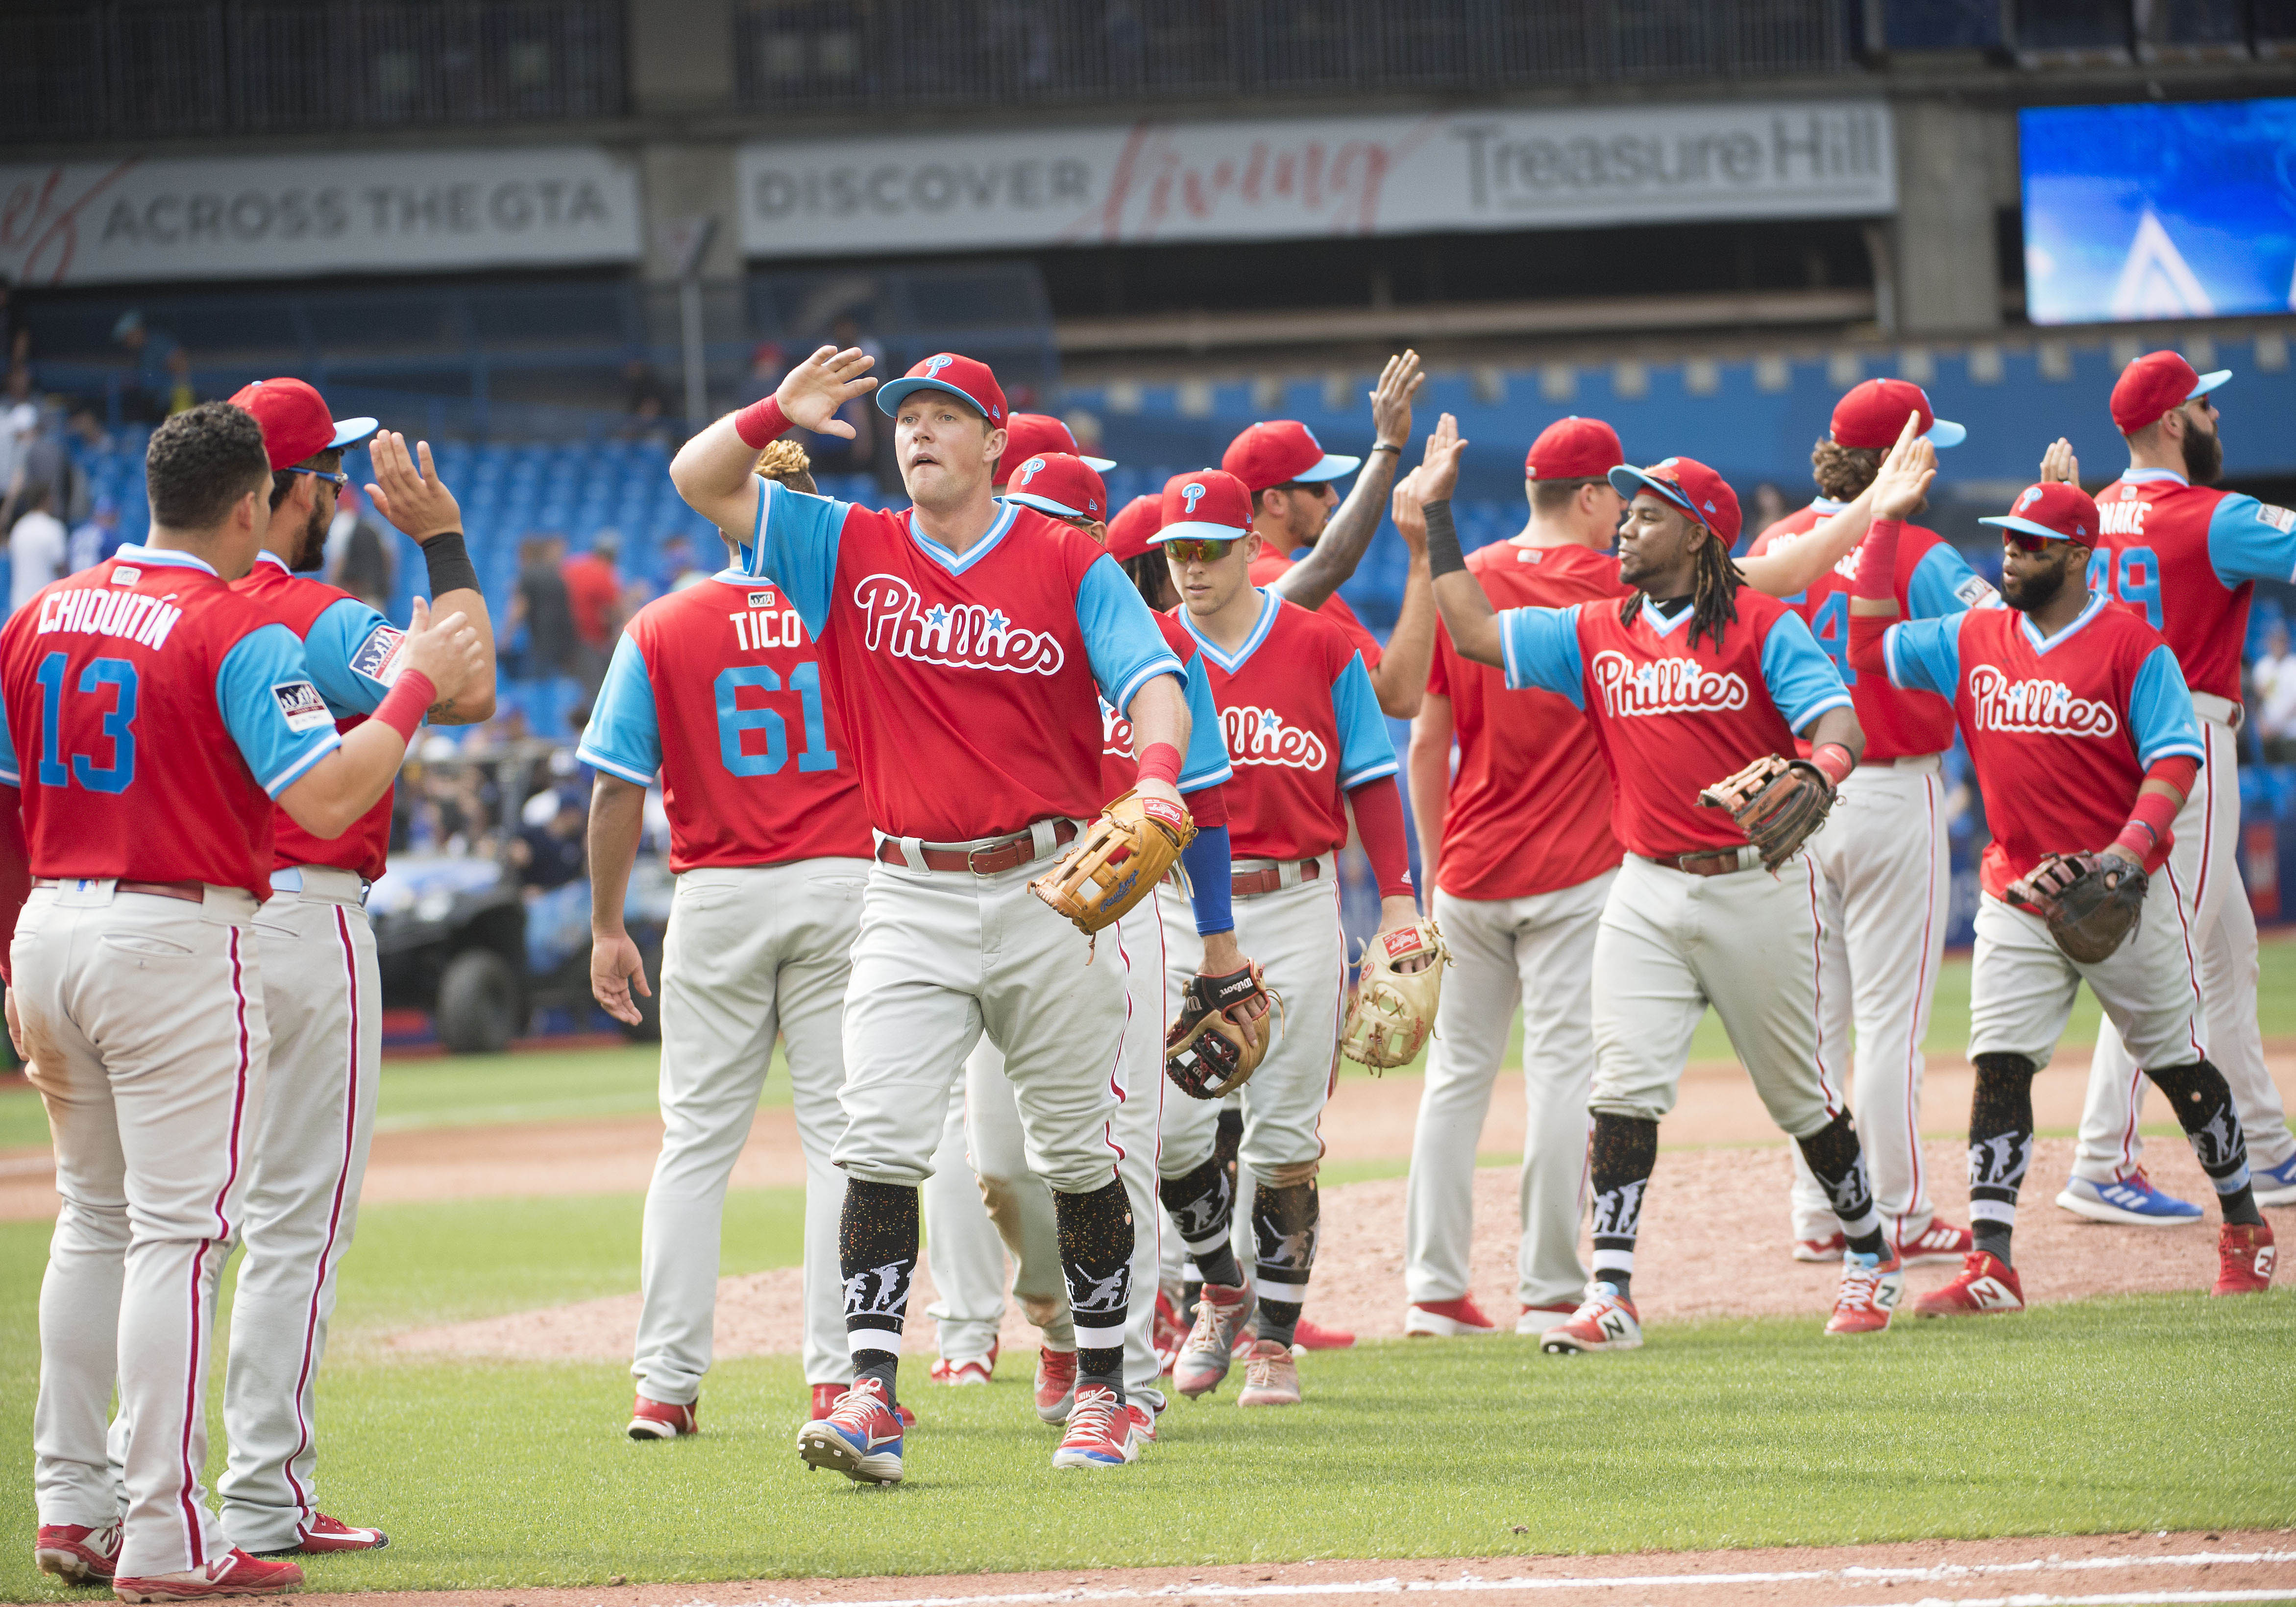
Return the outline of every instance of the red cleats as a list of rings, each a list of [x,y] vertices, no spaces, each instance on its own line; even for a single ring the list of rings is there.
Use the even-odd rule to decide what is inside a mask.
[[[689,1405],[677,1405],[652,1400],[642,1395],[636,1395],[627,1432],[632,1440],[668,1439],[698,1434],[698,1401]]]
[[[1496,1324],[1478,1308],[1471,1295],[1447,1300],[1417,1302],[1407,1307],[1404,1332],[1411,1337],[1452,1337],[1497,1332]]]
[[[809,1420],[818,1422],[829,1417],[849,1386],[834,1382],[812,1385]],[[904,1403],[897,1406],[896,1412],[904,1430],[914,1427],[917,1420],[914,1413]]]
[[[1988,1252],[1973,1250],[1964,1258],[1963,1270],[1952,1283],[1919,1299],[1914,1315],[1923,1318],[2017,1313],[2024,1309],[2021,1283],[2015,1270]]]
[[[1848,1249],[1846,1236],[1837,1230],[1832,1234],[1821,1238],[1796,1241],[1791,1251],[1794,1259],[1810,1264],[1838,1262]]]
[[[124,1603],[140,1603],[199,1601],[226,1597],[280,1594],[305,1582],[302,1570],[294,1562],[261,1560],[236,1549],[205,1567],[139,1578],[114,1578],[113,1593]]]
[[[1906,1266],[1931,1264],[1949,1264],[1964,1258],[1974,1249],[1972,1230],[1933,1218],[1931,1224],[1919,1234],[1899,1242],[1897,1248],[1899,1258]]]
[[[985,1385],[991,1382],[1001,1347],[1000,1342],[993,1341],[986,1359],[955,1360],[945,1357],[936,1359],[930,1371],[930,1381],[939,1384],[962,1386]]]
[[[1294,1343],[1300,1349],[1313,1351],[1350,1349],[1356,1344],[1356,1335],[1350,1332],[1324,1328],[1302,1316],[1294,1327]]]
[[[1189,1334],[1189,1326],[1181,1320],[1178,1308],[1167,1294],[1160,1291],[1155,1303],[1152,1343],[1160,1365],[1160,1374],[1170,1374],[1179,1350]]]
[[[296,1545],[252,1554],[264,1558],[381,1549],[390,1544],[387,1533],[372,1528],[353,1528],[324,1514],[315,1514],[310,1523],[300,1526]]]
[[[2219,1274],[2210,1293],[2217,1297],[2265,1292],[2269,1287],[2277,1256],[2270,1226],[2224,1224],[2220,1228],[2218,1246]]]
[[[1048,1424],[1059,1426],[1068,1423],[1075,1400],[1078,1358],[1075,1351],[1056,1351],[1047,1348],[1040,1348],[1034,1382],[1035,1401],[1039,1418]]]
[[[1134,1421],[1127,1406],[1119,1401],[1117,1391],[1104,1384],[1089,1384],[1076,1390],[1070,1378],[1075,1404],[1068,1418],[1063,1440],[1052,1457],[1053,1468],[1105,1469],[1123,1466],[1137,1460],[1139,1453],[1133,1436]]]
[[[1904,1280],[1903,1262],[1893,1255],[1887,1262],[1852,1251],[1846,1252],[1836,1306],[1824,1331],[1829,1335],[1856,1335],[1886,1331],[1903,1298]]]
[[[1542,1351],[1551,1355],[1593,1353],[1631,1349],[1644,1343],[1636,1310],[1631,1300],[1620,1296],[1611,1283],[1599,1282],[1590,1285],[1587,1298],[1569,1319],[1548,1327],[1542,1341]]]
[[[74,1585],[100,1584],[111,1580],[124,1535],[120,1524],[114,1522],[106,1526],[40,1525],[36,1537],[35,1560],[38,1569]]]
[[[805,1424],[799,1432],[796,1449],[808,1466],[839,1472],[858,1483],[897,1484],[903,1479],[903,1423],[886,1404],[882,1387],[875,1377],[865,1377],[841,1394],[828,1416]]]

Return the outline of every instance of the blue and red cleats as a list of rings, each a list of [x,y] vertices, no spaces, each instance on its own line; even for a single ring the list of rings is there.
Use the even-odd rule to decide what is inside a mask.
[[[2201,1207],[2160,1191],[2139,1166],[2124,1178],[2102,1184],[2079,1177],[2071,1177],[2054,1201],[2060,1208],[2094,1220],[2124,1226],[2168,1227],[2200,1222],[2204,1215]]]
[[[844,1393],[826,1417],[806,1423],[798,1433],[797,1449],[808,1466],[841,1472],[856,1482],[882,1485],[898,1483],[904,1475],[901,1457],[904,1424],[886,1402],[882,1384],[876,1379],[864,1376]]]
[[[1092,1469],[1119,1467],[1136,1461],[1139,1454],[1133,1435],[1133,1420],[1115,1389],[1103,1384],[1084,1383],[1078,1386],[1064,1437],[1052,1458],[1053,1467]]]

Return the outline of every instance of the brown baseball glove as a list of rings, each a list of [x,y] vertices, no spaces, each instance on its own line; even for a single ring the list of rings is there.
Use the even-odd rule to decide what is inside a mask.
[[[2046,856],[2032,871],[2007,890],[2010,900],[2030,907],[2046,919],[2052,939],[2066,956],[2079,963],[2095,964],[2112,955],[2138,927],[2149,881],[2144,871],[2118,856],[2085,853]]]
[[[1808,761],[1765,755],[1723,780],[1701,791],[1698,799],[1700,805],[1727,809],[1752,845],[1759,850],[1765,868],[1773,870],[1792,857],[1806,840],[1822,825],[1835,798],[1835,791],[1822,771]]]
[[[1168,1029],[1165,1050],[1165,1073],[1177,1086],[1193,1098],[1217,1101],[1248,1081],[1261,1062],[1270,1041],[1271,1004],[1279,1011],[1282,1001],[1265,988],[1263,969],[1249,961],[1243,970],[1218,977],[1192,976],[1185,990],[1179,1015]]]
[[[1030,891],[1089,936],[1116,922],[1160,882],[1196,833],[1192,819],[1179,805],[1132,791],[1112,800],[1051,870],[1029,881]]]
[[[1434,920],[1429,918],[1374,937],[1363,955],[1341,1034],[1341,1049],[1347,1057],[1376,1070],[1404,1065],[1418,1055],[1432,1029],[1439,1000],[1442,968],[1451,963],[1451,955]]]

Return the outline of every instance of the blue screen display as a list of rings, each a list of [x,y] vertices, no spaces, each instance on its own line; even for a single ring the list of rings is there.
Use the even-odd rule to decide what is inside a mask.
[[[2296,307],[2296,98],[2173,104],[2133,104],[2026,110],[2019,112],[2029,316],[2037,324],[2283,313]]]

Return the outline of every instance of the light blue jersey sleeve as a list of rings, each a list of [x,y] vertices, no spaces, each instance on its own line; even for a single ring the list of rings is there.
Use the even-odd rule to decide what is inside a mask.
[[[1341,789],[1346,791],[1398,772],[1399,767],[1391,737],[1359,652],[1351,655],[1332,685],[1332,691],[1341,750],[1339,769]]]
[[[578,759],[635,785],[650,786],[659,775],[661,757],[657,704],[646,665],[634,636],[625,631],[617,644],[578,750]]]
[[[740,567],[748,574],[774,581],[795,606],[809,635],[818,640],[825,625],[836,568],[840,539],[852,504],[797,492],[774,480],[758,476],[758,513],[750,542],[742,545]]]
[[[1951,544],[1941,541],[1933,545],[1917,563],[1906,587],[1910,618],[1916,619],[1932,619],[1990,604],[1998,599],[1995,589]]]
[[[2203,761],[2207,756],[2187,685],[2171,649],[2163,644],[2155,646],[2142,664],[2132,685],[2128,721],[2140,763],[2148,768],[2160,758],[2182,755]]]
[[[1538,689],[1559,693],[1584,710],[1584,673],[1578,637],[1579,604],[1564,608],[1521,607],[1499,611],[1504,675],[1510,689]]]
[[[305,654],[311,677],[337,717],[373,713],[396,680],[400,662],[398,651],[406,635],[369,605],[354,598],[342,598],[327,606],[305,636]]]
[[[1965,611],[1941,617],[1895,623],[1889,627],[1884,637],[1884,650],[1890,681],[1900,689],[1926,691],[1949,699],[1955,698],[1959,680],[1959,637]]]
[[[1113,709],[1124,712],[1143,685],[1160,674],[1185,680],[1180,663],[1165,641],[1139,591],[1113,559],[1103,554],[1093,560],[1079,584],[1075,602],[1079,627],[1101,697]]]
[[[1764,638],[1760,662],[1771,699],[1793,733],[1805,733],[1810,723],[1832,709],[1851,707],[1851,696],[1832,659],[1820,648],[1800,615],[1789,611],[1779,614]]]
[[[8,729],[4,702],[0,701],[0,785],[21,787],[20,773],[13,747],[12,736]]]
[[[284,624],[264,624],[233,645],[217,670],[217,701],[226,727],[253,775],[267,794],[275,798],[341,742],[327,702],[308,673],[303,643]]]
[[[1234,773],[1225,746],[1223,725],[1212,696],[1202,655],[1200,652],[1185,662],[1183,680],[1191,721],[1190,739],[1177,788],[1184,794],[1230,780]]]
[[[2247,495],[2230,495],[2220,500],[2211,516],[2208,535],[2210,560],[2218,578],[2228,588],[2253,579],[2286,583],[2296,579],[2296,511],[2261,503]]]

